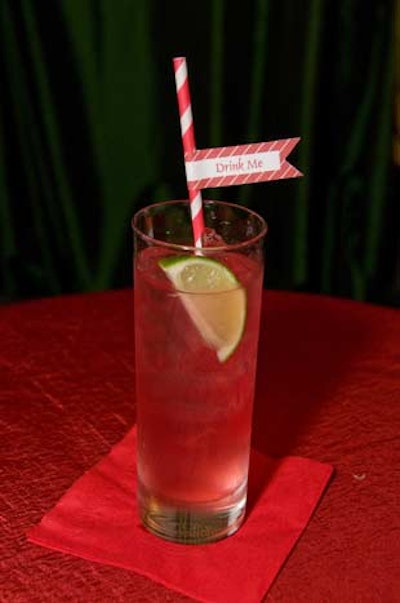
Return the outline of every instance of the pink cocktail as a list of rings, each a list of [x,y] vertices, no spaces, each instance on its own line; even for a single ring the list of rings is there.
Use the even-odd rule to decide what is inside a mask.
[[[263,271],[262,243],[266,230],[265,222],[256,214],[242,207],[216,202],[205,202],[204,207],[206,225],[211,229],[210,245],[199,251],[191,247],[190,213],[186,202],[171,202],[147,207],[134,217],[135,247],[135,269],[134,276],[138,452],[138,491],[141,520],[149,530],[166,539],[188,543],[209,542],[225,537],[237,530],[244,518],[246,498]]]

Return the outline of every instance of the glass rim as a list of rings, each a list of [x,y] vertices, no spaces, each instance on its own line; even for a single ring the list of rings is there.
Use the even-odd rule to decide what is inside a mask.
[[[245,206],[220,200],[211,200],[209,199],[203,200],[203,204],[211,205],[211,204],[228,206],[236,210],[239,210],[255,218],[260,224],[260,232],[247,240],[236,243],[200,248],[194,245],[186,245],[164,241],[160,239],[152,237],[143,232],[136,224],[138,220],[146,211],[162,207],[180,204],[190,206],[190,201],[187,199],[172,200],[162,201],[150,204],[138,210],[133,216],[131,220],[131,226],[135,234],[147,243],[168,249],[181,250],[181,251],[198,253],[201,248],[206,253],[215,253],[228,250],[232,251],[244,248],[252,245],[263,239],[268,230],[268,226],[264,218],[254,211]]]

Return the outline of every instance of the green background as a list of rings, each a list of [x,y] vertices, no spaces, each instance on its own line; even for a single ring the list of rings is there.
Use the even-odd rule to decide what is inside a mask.
[[[394,134],[395,18],[400,18],[397,3],[386,0],[254,0],[244,3],[227,0],[180,1],[134,0],[1,0],[0,117],[0,296],[2,301],[124,286],[131,282],[131,243],[130,218],[135,209],[150,202],[187,195],[171,58],[187,55],[198,148],[237,144],[297,136],[303,138],[289,160],[306,174],[302,179],[207,191],[203,196],[245,203],[260,212],[269,222],[266,281],[268,287],[325,293],[393,305],[399,302],[400,281],[399,238],[399,171],[392,156]]]

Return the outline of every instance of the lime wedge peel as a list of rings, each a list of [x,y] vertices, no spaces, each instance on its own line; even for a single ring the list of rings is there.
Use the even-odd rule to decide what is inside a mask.
[[[233,272],[217,260],[201,256],[170,256],[159,261],[159,265],[173,285],[193,323],[207,345],[214,349],[220,362],[224,362],[230,358],[240,342],[245,328],[247,308],[246,292]]]

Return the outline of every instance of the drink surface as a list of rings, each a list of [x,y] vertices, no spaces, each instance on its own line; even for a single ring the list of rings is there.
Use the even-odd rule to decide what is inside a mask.
[[[242,337],[237,347],[226,361],[220,362],[216,353],[204,340],[185,308],[179,295],[157,263],[168,254],[164,249],[150,247],[138,252],[135,270],[135,300],[138,442],[138,468],[139,486],[157,500],[172,506],[199,507],[223,500],[227,504],[246,489],[248,467],[262,281],[262,267],[260,263],[238,253],[227,253],[215,258],[230,269],[246,292],[246,321]],[[215,295],[228,305],[231,292],[194,293],[190,295]]]

